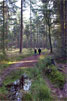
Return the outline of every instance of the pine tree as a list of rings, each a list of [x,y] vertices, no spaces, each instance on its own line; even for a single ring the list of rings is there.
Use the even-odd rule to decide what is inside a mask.
[[[23,0],[21,0],[21,26],[20,39],[20,54],[22,51],[22,44],[23,38],[22,40],[23,34]]]

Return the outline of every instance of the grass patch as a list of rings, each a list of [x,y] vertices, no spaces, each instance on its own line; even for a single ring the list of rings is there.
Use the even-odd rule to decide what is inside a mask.
[[[24,94],[23,99],[23,101],[27,100],[28,101],[40,101],[44,100],[45,101],[47,98],[47,101],[52,101],[50,100],[51,98],[51,94],[49,93],[51,93],[49,88],[47,86],[42,76],[42,72],[40,71],[38,67],[33,67],[35,68],[25,68],[27,69],[23,68],[25,69],[20,69],[19,71],[19,69],[12,72],[11,72],[9,76],[7,76],[3,83],[3,85],[0,89],[0,94],[3,94],[5,96],[7,93],[8,95],[7,89],[5,87],[6,85],[11,83],[20,78],[23,73],[24,75],[24,72],[27,76],[28,74],[28,76],[32,81],[32,85],[29,92]]]
[[[63,74],[57,70],[56,66],[52,65],[47,68],[50,68],[51,72],[49,73],[48,71],[46,74],[51,81],[57,86],[62,89],[64,86],[65,82],[65,78]]]
[[[50,90],[46,85],[43,78],[41,77],[39,77],[39,78],[35,80],[32,84],[31,91],[31,93],[33,97],[34,101],[47,101],[51,100],[50,91]]]
[[[11,61],[17,61],[23,59],[25,57],[33,55],[33,51],[34,52],[32,48],[31,50],[29,49],[23,48],[23,49],[22,53],[19,53],[19,49],[15,49],[9,50],[5,53],[8,53],[4,55],[2,54],[0,54],[0,62],[3,61],[8,61],[6,60]]]
[[[50,56],[46,57],[39,62],[39,64],[40,70],[44,72],[44,75],[45,73],[52,82],[53,83],[58,87],[61,88],[63,88],[65,83],[65,77],[63,73],[58,70],[56,66],[52,63],[52,58],[53,57]]]
[[[20,49],[9,49],[6,53],[8,54],[2,55],[4,54],[0,53],[0,75],[1,73],[4,69],[8,67],[12,64],[16,63],[18,61],[23,60],[21,59],[25,58],[29,56],[32,56],[34,54],[34,50],[33,49],[29,49],[23,48],[23,51],[20,55],[19,50]],[[45,49],[42,49],[42,53],[45,52],[45,53],[49,50]],[[41,55],[40,60],[43,59],[43,55],[42,57]],[[47,54],[46,55],[47,57]]]
[[[31,93],[28,93],[24,94],[24,95],[22,99],[22,101],[33,101],[32,96],[32,94]]]
[[[8,57],[10,61],[17,61],[21,60],[26,57],[34,55],[33,54],[33,49],[30,50],[30,49],[23,48],[23,49],[22,53],[19,53],[19,49],[14,49],[7,52]]]
[[[2,71],[6,68],[7,68],[12,64],[16,63],[18,61],[23,60],[21,59],[25,58],[29,56],[32,56],[33,54],[33,48],[32,50],[28,49],[23,49],[23,53],[20,54],[19,51],[19,49],[15,49],[7,51],[7,55],[0,54],[0,75]]]
[[[6,85],[11,83],[20,78],[23,73],[24,75],[24,72],[27,76],[28,74],[28,76],[32,81],[32,85],[30,89],[30,92],[29,92],[25,94],[24,93],[23,101],[27,100],[28,101],[53,101],[53,99],[52,99],[50,90],[47,86],[44,80],[43,76],[43,72],[44,72],[49,69],[53,70],[52,71],[51,73],[47,74],[48,78],[55,84],[59,87],[60,87],[62,88],[65,82],[64,75],[60,72],[57,70],[56,66],[52,65],[51,58],[51,56],[47,57],[47,55],[43,56],[41,56],[38,63],[37,64],[34,68],[25,68],[16,70],[11,72],[9,76],[7,76],[3,83],[3,85],[0,89],[0,94],[3,94],[4,96],[8,94],[7,89],[5,87]],[[2,97],[2,95],[0,99],[5,99]]]
[[[7,67],[10,65],[6,63],[4,64],[0,64],[0,74],[1,74],[3,70],[7,68]]]

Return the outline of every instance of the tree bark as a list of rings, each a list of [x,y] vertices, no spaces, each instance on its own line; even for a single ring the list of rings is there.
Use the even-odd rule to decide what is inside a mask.
[[[66,42],[67,38],[66,40],[67,36],[66,33],[67,35],[66,30],[66,12],[65,8],[66,10],[65,4],[66,6],[66,2],[65,1],[67,0],[63,1],[65,0],[61,0],[60,3],[60,16],[61,28],[61,35],[62,47],[61,46],[62,54],[61,53],[62,57],[66,57]]]
[[[64,12],[65,18],[65,24],[64,29],[65,27],[65,34],[64,32],[65,36],[65,53],[67,58],[67,48],[66,50],[67,46],[67,0],[64,0],[64,5],[65,5],[64,9],[65,13]]]
[[[32,48],[32,35],[31,24],[31,0],[30,1],[30,48]]]
[[[23,43],[22,45],[23,39],[23,0],[21,0],[21,26],[20,39],[20,54],[22,51],[22,47]]]
[[[5,14],[4,9],[4,5],[5,7],[4,2],[5,4],[4,0],[3,1],[3,32],[2,39],[2,43],[3,55],[5,52],[5,22],[4,21],[5,19],[4,12]]]
[[[52,47],[51,36],[50,28],[51,28],[49,25],[49,37],[50,49],[50,53],[52,53],[53,52]]]

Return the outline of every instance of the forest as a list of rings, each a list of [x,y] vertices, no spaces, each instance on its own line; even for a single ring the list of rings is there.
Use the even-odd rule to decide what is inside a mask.
[[[0,0],[0,101],[67,101],[67,0]]]

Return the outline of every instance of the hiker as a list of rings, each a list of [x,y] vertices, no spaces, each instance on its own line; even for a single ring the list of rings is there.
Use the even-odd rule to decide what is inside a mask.
[[[37,53],[37,49],[35,47],[34,52],[35,56]]]
[[[39,47],[38,52],[40,56],[41,53],[41,49]]]

